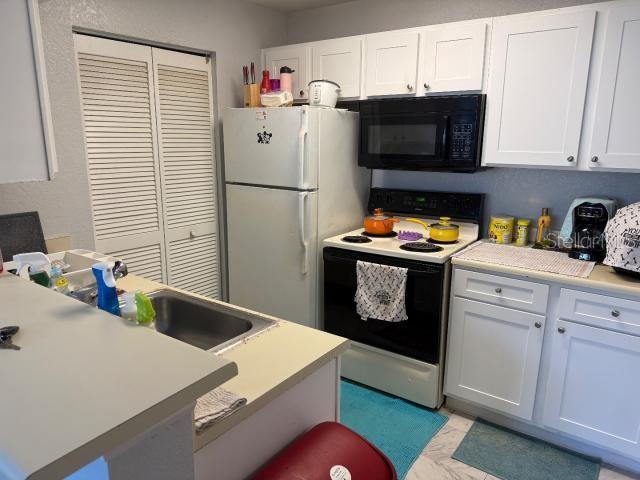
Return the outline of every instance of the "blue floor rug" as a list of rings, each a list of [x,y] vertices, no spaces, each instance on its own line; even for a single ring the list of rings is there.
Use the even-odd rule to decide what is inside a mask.
[[[345,425],[367,439],[387,455],[396,469],[399,479],[403,479],[426,445],[447,421],[449,417],[396,397],[343,380],[341,384],[341,423]]]
[[[504,480],[597,480],[600,468],[599,461],[557,447],[537,439],[526,436],[479,419],[474,423],[465,437],[452,456],[455,459]]]

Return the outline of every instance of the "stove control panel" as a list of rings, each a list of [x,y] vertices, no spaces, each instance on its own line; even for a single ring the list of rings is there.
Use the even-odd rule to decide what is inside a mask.
[[[400,190],[381,188],[372,188],[370,192],[368,208],[371,213],[376,208],[382,208],[385,212],[403,215],[416,215],[432,217],[448,216],[453,218],[475,222],[481,225],[481,221],[484,198],[484,194],[422,191],[410,190]]]

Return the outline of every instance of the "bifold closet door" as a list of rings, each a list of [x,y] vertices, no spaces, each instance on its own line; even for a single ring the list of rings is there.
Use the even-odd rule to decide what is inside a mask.
[[[157,147],[152,54],[150,47],[76,34],[74,38],[77,55],[79,80],[96,250],[125,259],[131,272],[156,281],[166,281],[165,260],[165,244],[161,195],[161,186]]]
[[[213,135],[213,115],[211,66],[207,58],[184,53],[153,48],[152,52],[154,68],[158,139],[164,213],[164,229],[167,251],[168,280],[170,285],[214,298],[220,298],[219,245],[218,241],[216,201],[217,196],[215,158]]]

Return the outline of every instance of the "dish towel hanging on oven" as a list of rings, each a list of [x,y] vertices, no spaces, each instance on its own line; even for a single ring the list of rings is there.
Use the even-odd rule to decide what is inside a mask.
[[[356,311],[364,321],[369,318],[392,322],[400,322],[409,319],[406,313],[405,300],[407,277],[407,268],[376,264],[357,260],[357,288],[354,300],[357,305]]]

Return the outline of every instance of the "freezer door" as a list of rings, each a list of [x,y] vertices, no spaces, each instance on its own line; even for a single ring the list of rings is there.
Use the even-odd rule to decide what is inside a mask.
[[[227,185],[227,211],[229,298],[230,303],[308,326],[316,327],[317,317],[317,244],[316,226],[317,204],[317,193],[237,185]]]
[[[225,157],[225,177],[227,182],[301,189],[315,189],[317,185],[317,156],[309,152],[310,138],[317,123],[317,113],[304,106],[287,108],[230,108],[225,111],[223,124]]]

